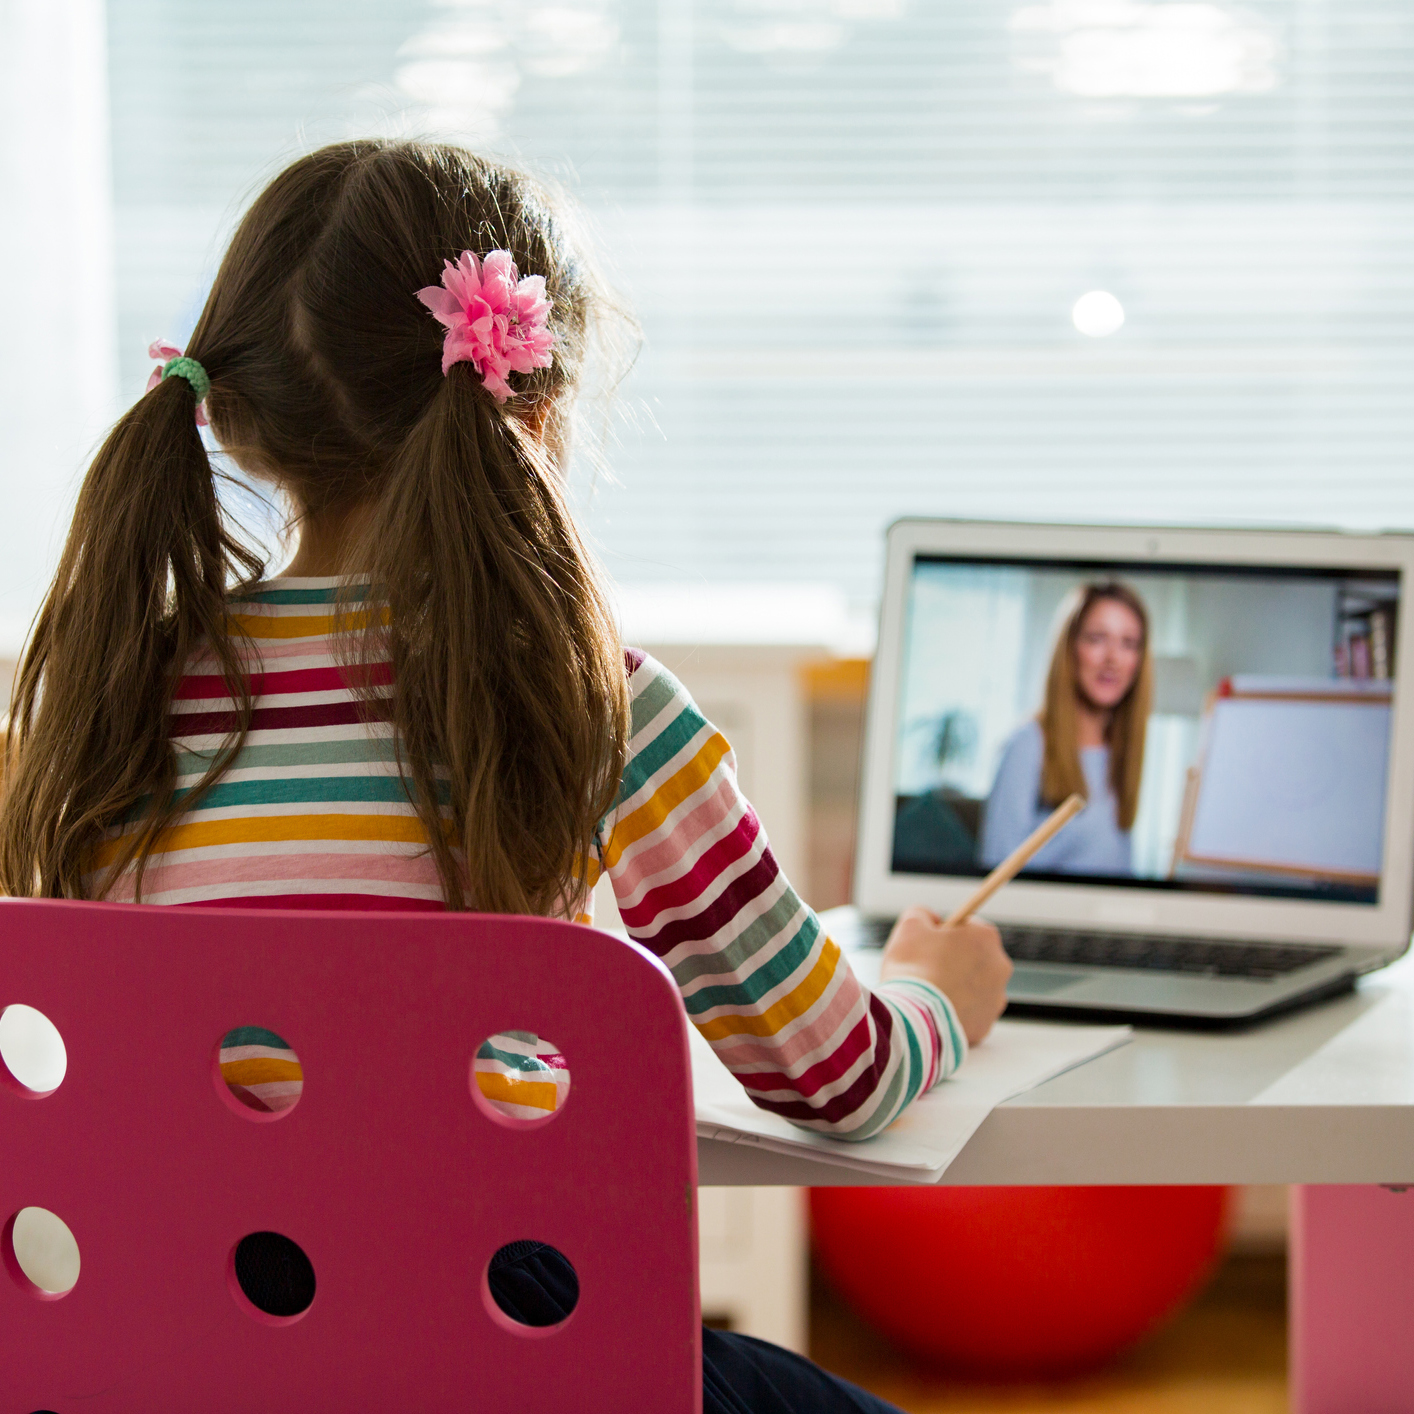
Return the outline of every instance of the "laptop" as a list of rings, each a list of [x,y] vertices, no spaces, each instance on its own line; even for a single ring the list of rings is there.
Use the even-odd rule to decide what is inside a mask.
[[[1245,1023],[1339,991],[1406,950],[1414,895],[1414,619],[1401,605],[1414,571],[1414,536],[904,520],[890,528],[879,640],[866,721],[853,912],[830,923],[841,943],[880,944],[901,909],[919,903],[945,915],[1072,789],[1084,792],[1088,805],[985,909],[1014,962],[1009,1011],[1198,1024]]]

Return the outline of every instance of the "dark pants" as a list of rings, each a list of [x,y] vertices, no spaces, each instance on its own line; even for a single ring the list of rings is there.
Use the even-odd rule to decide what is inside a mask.
[[[703,1329],[703,1414],[899,1414],[899,1410],[861,1389],[826,1372],[803,1357],[749,1336]],[[528,1240],[504,1247],[493,1261],[487,1278],[494,1296],[507,1314],[529,1325],[551,1325],[567,1316],[578,1298],[578,1281],[570,1264],[553,1248]]]

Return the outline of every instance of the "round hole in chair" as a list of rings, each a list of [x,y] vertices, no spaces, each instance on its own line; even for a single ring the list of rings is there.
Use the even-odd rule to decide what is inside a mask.
[[[241,1026],[228,1031],[217,1044],[213,1060],[213,1078],[218,1094],[234,1110],[245,1118],[268,1121],[283,1118],[297,1105],[302,1095],[303,1071],[299,1057],[283,1038],[271,1030],[256,1026]]]
[[[0,1254],[11,1276],[21,1289],[41,1300],[57,1300],[68,1294],[79,1280],[80,1252],[73,1233],[62,1219],[47,1209],[31,1206],[21,1209],[11,1216],[0,1235]]]
[[[533,1127],[549,1122],[563,1110],[570,1092],[570,1070],[559,1048],[533,1031],[514,1030],[496,1033],[481,1044],[471,1062],[470,1091],[479,1109],[495,1122],[511,1128]]]
[[[483,1297],[489,1311],[500,1326],[520,1334],[545,1334],[561,1328],[577,1307],[580,1294],[579,1278],[569,1259],[555,1247],[537,1240],[523,1239],[503,1245],[492,1255],[483,1279]]]
[[[246,1312],[266,1324],[283,1325],[293,1323],[307,1312],[316,1295],[316,1279],[312,1263],[301,1247],[288,1237],[275,1232],[259,1231],[242,1238],[232,1250],[228,1275],[233,1294]]]
[[[20,1003],[5,1006],[0,1015],[0,1073],[11,1089],[30,1097],[44,1097],[58,1089],[67,1072],[67,1055],[62,1036],[49,1018],[34,1008]]]

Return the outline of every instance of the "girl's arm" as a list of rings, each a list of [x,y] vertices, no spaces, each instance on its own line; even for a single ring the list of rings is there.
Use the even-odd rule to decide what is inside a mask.
[[[631,743],[620,792],[599,833],[599,864],[609,873],[628,934],[663,959],[678,983],[690,1018],[758,1105],[807,1128],[860,1140],[884,1128],[913,1098],[956,1069],[967,1046],[955,1010],[940,990],[924,980],[897,978],[872,992],[860,983],[812,910],[799,899],[775,863],[760,823],[739,791],[730,747],[671,674],[646,656],[630,650]]]

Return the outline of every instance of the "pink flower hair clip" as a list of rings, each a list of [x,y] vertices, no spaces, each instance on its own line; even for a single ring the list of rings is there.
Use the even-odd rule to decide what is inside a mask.
[[[207,426],[208,422],[203,403],[210,386],[210,380],[201,364],[195,360],[186,358],[181,349],[162,340],[156,340],[149,345],[148,355],[162,366],[153,369],[147,382],[145,392],[151,392],[166,376],[175,376],[183,378],[189,383],[196,398],[196,422],[199,427]]]
[[[510,372],[526,373],[551,366],[556,337],[547,327],[550,308],[543,275],[520,278],[510,252],[494,249],[481,261],[470,251],[464,251],[456,262],[446,261],[439,286],[429,286],[417,291],[417,297],[445,327],[442,366],[444,377],[456,362],[470,362],[495,400],[502,404],[516,395],[505,379]]]

